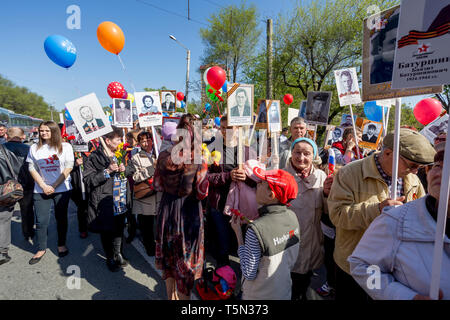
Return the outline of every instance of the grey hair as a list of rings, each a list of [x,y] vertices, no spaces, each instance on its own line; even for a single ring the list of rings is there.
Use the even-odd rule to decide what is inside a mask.
[[[290,125],[291,127],[295,125],[296,124],[306,124],[305,120],[303,118],[299,117],[296,117],[292,119],[290,123]]]

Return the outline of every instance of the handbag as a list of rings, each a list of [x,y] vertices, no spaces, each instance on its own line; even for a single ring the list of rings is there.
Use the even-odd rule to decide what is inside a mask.
[[[153,186],[153,177],[138,183],[134,183],[134,189],[133,187],[134,194],[134,198],[137,199],[141,199],[146,198],[156,193],[156,192]]]
[[[0,185],[0,206],[4,206],[6,207],[13,206],[17,202],[23,198],[23,188],[21,184],[17,181],[18,179],[13,169],[10,161],[5,150],[3,145],[0,145],[0,151],[4,154],[7,165],[10,172],[14,178],[9,180],[5,183]]]

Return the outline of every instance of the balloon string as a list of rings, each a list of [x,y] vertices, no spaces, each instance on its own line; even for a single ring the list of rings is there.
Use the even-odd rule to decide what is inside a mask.
[[[219,106],[219,102],[217,102],[217,107],[219,114],[219,116],[222,116],[221,113]]]
[[[80,97],[82,96],[81,93],[81,92],[76,84],[77,83],[75,78],[73,74],[73,72],[72,74],[69,70],[69,68],[67,68],[68,72],[70,75],[73,81],[75,89],[76,89]]]
[[[132,89],[133,87],[134,92],[136,92],[136,89],[132,81],[127,72],[124,64],[119,54],[117,54],[117,56],[119,60],[119,62],[120,62],[124,72],[129,79]]]

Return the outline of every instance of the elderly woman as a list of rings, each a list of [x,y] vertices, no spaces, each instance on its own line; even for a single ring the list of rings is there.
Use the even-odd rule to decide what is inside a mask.
[[[134,171],[132,175],[134,183],[134,187],[133,214],[137,214],[137,218],[143,241],[144,246],[148,255],[153,257],[155,254],[155,244],[153,228],[158,203],[156,192],[153,187],[153,179],[156,163],[156,158],[153,152],[153,138],[152,133],[144,131],[140,133],[137,137],[138,144],[141,150],[131,158],[131,165]]]
[[[287,166],[284,170],[293,175],[298,185],[298,194],[296,199],[291,202],[291,209],[296,213],[300,226],[300,235],[301,239],[300,244],[299,255],[291,275],[293,284],[292,291],[292,299],[297,300],[301,299],[306,300],[306,292],[309,285],[313,270],[322,265],[324,259],[323,240],[323,235],[320,224],[322,212],[327,210],[326,196],[328,195],[329,187],[324,190],[324,184],[327,178],[326,174],[313,166],[313,160],[317,155],[317,147],[313,140],[306,138],[298,138],[292,143],[291,150],[292,155],[288,162]]]
[[[373,299],[382,300],[409,300],[413,299],[417,300],[430,299],[428,296],[431,280],[432,261],[436,229],[437,215],[441,184],[445,143],[441,143],[436,146],[437,153],[434,158],[434,163],[427,175],[428,185],[428,195],[398,207],[386,207],[381,215],[372,222],[352,254],[349,258],[351,275],[359,284]],[[449,237],[450,231],[450,219],[446,220],[446,232],[440,281],[440,298],[450,300],[450,243]]]

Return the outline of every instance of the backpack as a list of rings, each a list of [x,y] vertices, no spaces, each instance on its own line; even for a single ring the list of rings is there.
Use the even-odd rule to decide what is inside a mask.
[[[22,185],[18,182],[18,178],[13,169],[10,161],[3,145],[0,145],[0,151],[4,154],[7,165],[10,172],[14,178],[9,180],[5,183],[0,185],[0,206],[4,206],[6,207],[13,206],[17,202],[23,198],[23,189]]]

